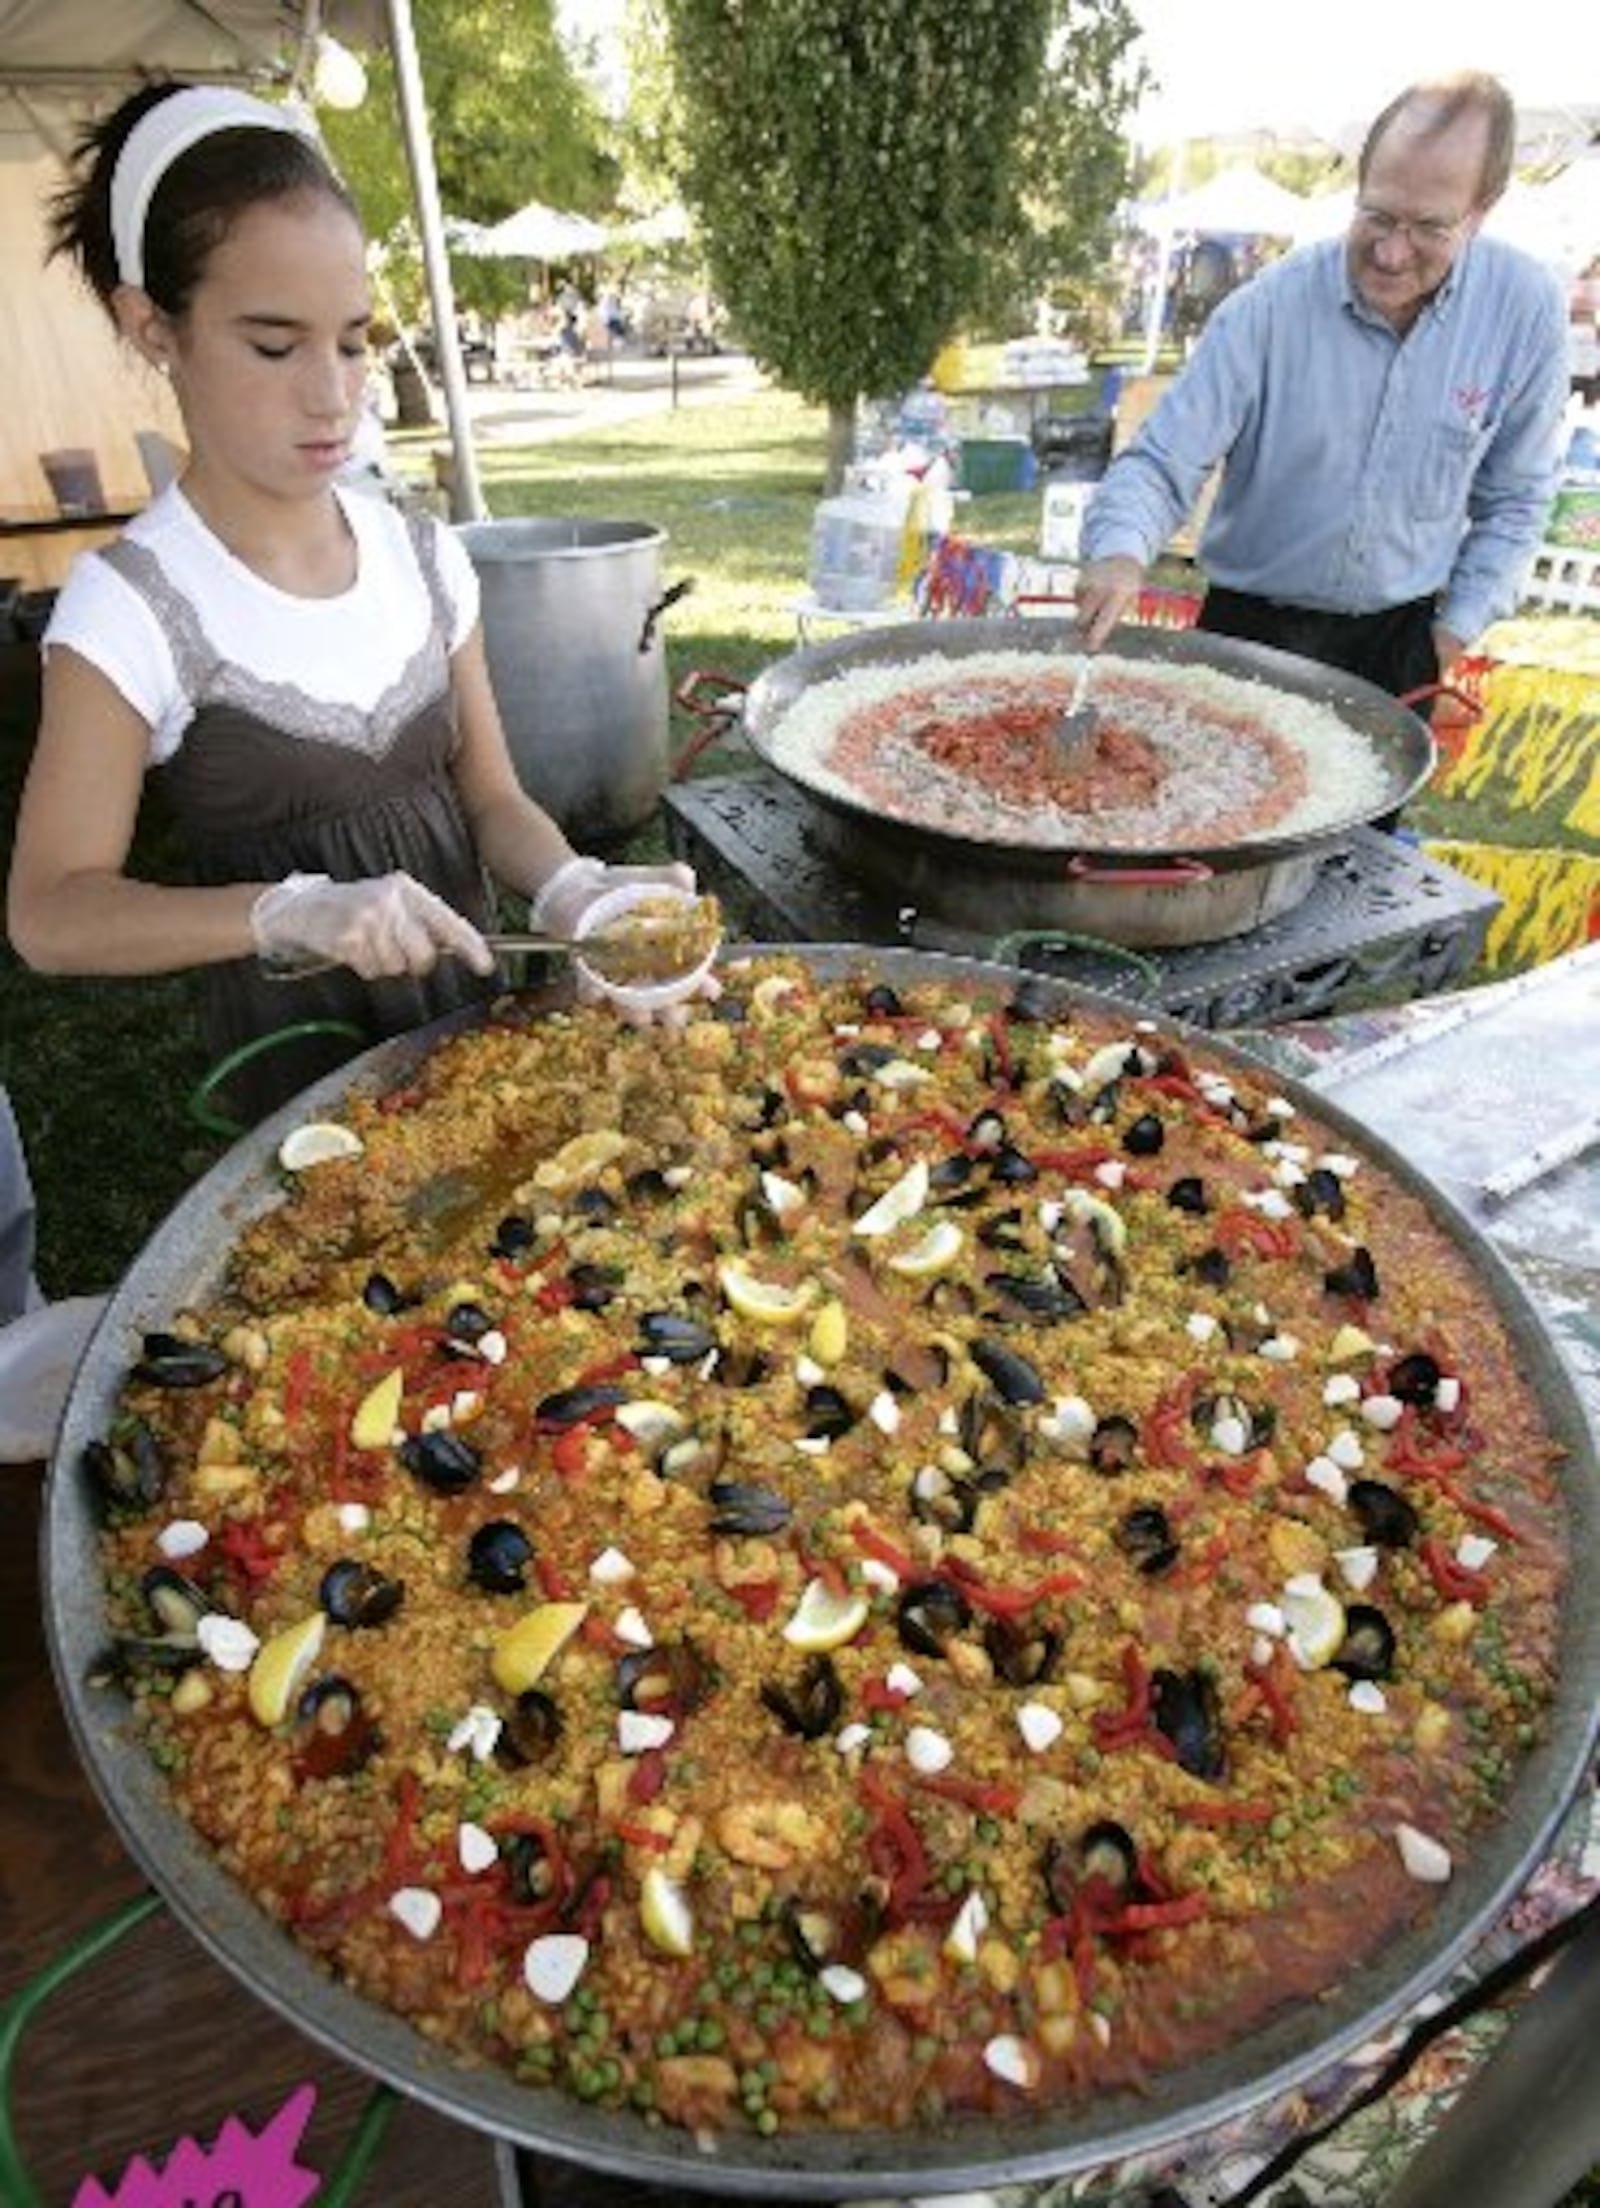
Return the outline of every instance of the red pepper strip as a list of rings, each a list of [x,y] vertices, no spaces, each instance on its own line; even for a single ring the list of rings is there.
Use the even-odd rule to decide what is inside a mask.
[[[1152,1708],[1150,1676],[1134,1642],[1125,1643],[1121,1661],[1126,1697],[1124,1708],[1117,1712],[1095,1711],[1091,1717],[1091,1732],[1100,1747],[1124,1744],[1120,1738],[1114,1741],[1109,1736],[1130,1732],[1139,1733],[1150,1725]]]
[[[1184,1375],[1156,1401],[1141,1423],[1141,1450],[1151,1465],[1163,1468],[1192,1468],[1197,1460],[1190,1424],[1190,1416],[1201,1376],[1191,1371]]]
[[[381,1906],[392,1888],[375,1879],[348,1892],[320,1901],[312,1901],[303,1893],[289,1902],[287,1918],[298,1930],[314,1940],[333,1940],[358,1919]]]
[[[407,1085],[385,1091],[376,1101],[376,1109],[383,1114],[394,1114],[414,1109],[421,1104],[424,1098],[424,1091],[419,1085]]]
[[[971,1567],[952,1557],[941,1567],[941,1576],[957,1586],[973,1607],[997,1617],[1021,1616],[1047,1598],[1081,1591],[1087,1582],[1081,1573],[1065,1570],[1050,1574],[1029,1587],[1005,1588],[985,1584]]]
[[[455,1978],[457,1986],[468,1991],[482,1984],[488,1973],[498,1912],[494,1909],[492,1889],[486,1885],[466,1891],[459,1907],[451,1912],[457,1941]]]
[[[592,1940],[597,1932],[612,1891],[612,1881],[609,1875],[602,1873],[590,1879],[583,1894],[582,1901],[572,1920],[572,1930],[584,1938]]]
[[[1252,1824],[1269,1822],[1276,1812],[1272,1803],[1254,1801],[1232,1802],[1196,1802],[1177,1804],[1175,1814],[1185,1821],[1207,1826],[1225,1826],[1233,1824]]]
[[[1491,1591],[1489,1581],[1482,1571],[1464,1566],[1454,1557],[1438,1537],[1429,1535],[1420,1543],[1420,1553],[1437,1592],[1447,1602],[1466,1601],[1476,1606],[1487,1601]]]
[[[1266,1705],[1274,1745],[1283,1746],[1298,1728],[1298,1717],[1292,1702],[1290,1685],[1285,1679],[1282,1667],[1292,1661],[1280,1644],[1275,1646],[1267,1664],[1260,1666],[1249,1663],[1246,1667],[1252,1686],[1261,1702]]]
[[[580,1387],[603,1384],[639,1369],[641,1361],[638,1353],[627,1351],[582,1370],[573,1385]]]
[[[1021,1788],[1004,1782],[986,1782],[968,1779],[952,1774],[920,1776],[916,1783],[922,1791],[961,1803],[979,1814],[1000,1817],[1014,1815],[1023,1796]]]
[[[303,1411],[312,1375],[312,1362],[309,1347],[301,1346],[294,1350],[289,1359],[285,1374],[282,1409],[286,1424],[291,1427],[297,1424]]]
[[[866,1522],[858,1519],[852,1526],[852,1534],[858,1548],[892,1570],[904,1581],[915,1582],[921,1575],[921,1569],[913,1558]]]
[[[1098,1167],[1116,1158],[1118,1154],[1107,1145],[1091,1145],[1082,1149],[1069,1151],[1039,1150],[1029,1153],[1036,1167],[1061,1174],[1072,1181],[1092,1181]]]
[[[618,1820],[613,1828],[618,1837],[631,1844],[658,1853],[668,1853],[672,1845],[671,1836],[634,1823]]]
[[[867,1836],[867,1852],[876,1874],[887,1882],[889,1889],[885,1911],[891,1919],[904,1916],[925,1887],[931,1870],[925,1847],[904,1805],[869,1764],[863,1768],[859,1782],[861,1792],[877,1813]]]
[[[588,1430],[585,1422],[578,1422],[563,1429],[552,1442],[551,1459],[554,1468],[564,1479],[577,1480],[585,1476],[588,1469]]]
[[[1214,1242],[1231,1258],[1238,1258],[1248,1249],[1265,1258],[1285,1258],[1295,1255],[1299,1245],[1298,1233],[1290,1220],[1274,1221],[1243,1207],[1231,1207],[1218,1215],[1214,1227]]]
[[[549,1601],[569,1601],[575,1599],[575,1587],[570,1577],[545,1555],[537,1553],[533,1560],[533,1569],[543,1594]]]
[[[1026,1525],[1018,1529],[1016,1537],[1018,1546],[1032,1553],[1054,1555],[1075,1553],[1076,1543],[1072,1537],[1051,1528]]]
[[[629,1775],[627,1792],[630,1800],[637,1804],[645,1804],[657,1797],[666,1783],[668,1768],[666,1752],[658,1747],[642,1751],[634,1760],[633,1768]]]
[[[583,1619],[579,1627],[579,1635],[587,1644],[614,1654],[620,1654],[628,1647],[607,1620],[591,1613]]]
[[[570,1278],[563,1276],[538,1286],[531,1299],[539,1310],[548,1312],[571,1307],[576,1302],[577,1288]]]
[[[733,1586],[726,1591],[741,1607],[753,1622],[764,1623],[770,1618],[781,1593],[781,1583],[777,1578],[754,1582],[749,1582]]]
[[[1008,1090],[1014,1090],[1016,1086],[1014,1062],[1010,1046],[1005,1012],[1001,1011],[991,1015],[986,1023],[994,1046],[996,1068],[1001,1086]]]
[[[891,1687],[886,1680],[868,1679],[860,1689],[860,1702],[865,1709],[891,1711],[901,1708],[910,1698],[910,1690]]]
[[[1506,1514],[1495,1506],[1482,1503],[1459,1493],[1453,1493],[1452,1498],[1464,1514],[1510,1543],[1516,1543],[1520,1538],[1518,1531]]]
[[[226,1564],[243,1582],[248,1591],[271,1580],[281,1560],[279,1553],[268,1543],[264,1529],[257,1523],[234,1520],[226,1523],[216,1538],[216,1545]]]
[[[1231,1551],[1230,1536],[1224,1531],[1220,1530],[1212,1536],[1203,1549],[1166,1574],[1163,1583],[1169,1587],[1189,1587],[1202,1584],[1214,1574]],[[1248,1482],[1246,1488],[1232,1488],[1233,1493],[1247,1492]]]
[[[1466,1451],[1427,1432],[1421,1425],[1413,1408],[1408,1406],[1391,1434],[1385,1462],[1389,1469],[1424,1477],[1436,1476],[1465,1468],[1471,1459]]]
[[[937,1109],[925,1109],[908,1115],[896,1123],[895,1132],[897,1137],[914,1132],[928,1130],[939,1132],[965,1151],[970,1151],[968,1126],[957,1114]]]
[[[417,1861],[414,1834],[414,1827],[420,1795],[420,1783],[415,1773],[408,1769],[401,1774],[396,1791],[396,1814],[385,1842],[382,1872],[385,1892],[391,1892],[409,1882]]]
[[[1256,1451],[1239,1458],[1228,1458],[1200,1466],[1201,1476],[1206,1483],[1220,1485],[1232,1496],[1241,1497],[1251,1493],[1266,1461],[1262,1452]]]

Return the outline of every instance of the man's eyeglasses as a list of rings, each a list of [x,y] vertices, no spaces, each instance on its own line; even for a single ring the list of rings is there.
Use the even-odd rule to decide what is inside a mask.
[[[1378,239],[1389,240],[1403,235],[1410,244],[1420,249],[1435,251],[1448,248],[1455,240],[1469,218],[1468,214],[1455,218],[1402,218],[1380,208],[1358,203],[1355,212],[1357,220],[1370,235]]]

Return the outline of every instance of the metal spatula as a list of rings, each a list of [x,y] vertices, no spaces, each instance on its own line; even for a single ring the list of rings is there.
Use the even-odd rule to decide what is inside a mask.
[[[1049,740],[1057,766],[1076,767],[1093,741],[1098,729],[1100,716],[1097,708],[1090,703],[1088,697],[1093,660],[1087,651],[1081,657],[1079,669],[1067,709],[1049,730]]]

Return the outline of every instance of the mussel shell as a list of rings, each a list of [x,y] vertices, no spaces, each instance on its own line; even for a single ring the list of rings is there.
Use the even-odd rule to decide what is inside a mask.
[[[1026,976],[1017,986],[1005,1010],[1007,1020],[1022,1025],[1051,1024],[1059,1017],[1059,998],[1053,987],[1039,976]]]
[[[468,1345],[475,1344],[495,1327],[497,1322],[482,1306],[472,1301],[464,1301],[453,1306],[448,1313],[445,1322],[447,1334],[456,1341]]]
[[[619,1207],[615,1199],[602,1187],[591,1184],[579,1189],[570,1199],[567,1208],[577,1219],[591,1226],[611,1224],[619,1215]]]
[[[1128,1511],[1118,1525],[1113,1538],[1117,1547],[1146,1576],[1156,1576],[1170,1568],[1177,1560],[1179,1547],[1165,1512],[1157,1505],[1140,1505]]]
[[[1203,1215],[1209,1207],[1203,1180],[1199,1175],[1184,1175],[1174,1180],[1168,1188],[1166,1200],[1172,1208],[1191,1215]]]
[[[830,1656],[821,1652],[810,1657],[792,1688],[769,1682],[760,1688],[760,1700],[788,1731],[806,1740],[820,1739],[835,1727],[844,1708],[843,1686]]]
[[[375,1270],[367,1279],[362,1288],[362,1301],[365,1307],[381,1317],[392,1316],[418,1302],[419,1298],[402,1290],[388,1274]]]
[[[1368,1478],[1351,1482],[1345,1499],[1359,1522],[1367,1540],[1375,1546],[1397,1549],[1409,1546],[1417,1538],[1421,1523],[1418,1513],[1406,1496],[1384,1482]]]
[[[479,1452],[457,1434],[448,1430],[427,1432],[405,1438],[397,1453],[405,1469],[441,1493],[461,1492],[472,1485],[481,1474],[482,1462]]]
[[[630,1201],[637,1205],[658,1203],[670,1200],[674,1192],[661,1166],[651,1165],[639,1169],[628,1177],[624,1185]]]
[[[863,998],[863,1008],[869,1016],[880,1019],[904,1017],[903,1002],[895,990],[889,983],[878,981],[869,986]]]
[[[165,1634],[182,1639],[193,1639],[200,1619],[217,1613],[217,1606],[196,1583],[166,1564],[158,1564],[147,1570],[140,1581],[140,1590],[155,1623]]]
[[[1020,1250],[1026,1247],[1025,1214],[1021,1207],[1010,1207],[992,1216],[976,1228],[976,1239],[987,1248]]]
[[[544,1397],[536,1404],[534,1413],[536,1428],[545,1432],[557,1431],[588,1422],[628,1400],[627,1390],[614,1384],[583,1384],[556,1391]]]
[[[726,1480],[712,1481],[709,1492],[715,1513],[711,1521],[711,1529],[715,1534],[733,1536],[765,1536],[781,1531],[789,1524],[792,1514],[791,1506],[783,1497],[757,1484]]]
[[[1043,1323],[1066,1321],[1082,1316],[1088,1308],[1083,1297],[1070,1281],[1053,1272],[1044,1276],[992,1273],[985,1276],[985,1286],[1033,1320]]]
[[[101,1502],[124,1512],[143,1513],[154,1507],[164,1493],[170,1474],[157,1437],[142,1421],[136,1421],[124,1433],[107,1440],[94,1439],[84,1446],[81,1463]]]
[[[859,1040],[850,1043],[838,1053],[836,1062],[841,1073],[852,1079],[869,1078],[903,1054],[893,1046],[869,1040]]]
[[[1214,1245],[1192,1257],[1179,1259],[1176,1269],[1179,1274],[1187,1274],[1203,1285],[1218,1288],[1227,1286],[1232,1277],[1232,1264],[1226,1253],[1219,1247]]]
[[[506,1768],[522,1768],[542,1762],[553,1752],[562,1737],[564,1721],[557,1705],[550,1695],[538,1687],[531,1687],[517,1696],[510,1711],[501,1713],[502,1721],[494,1752],[496,1760]]]
[[[1376,1301],[1380,1293],[1380,1285],[1375,1262],[1369,1249],[1359,1244],[1344,1262],[1324,1273],[1324,1286],[1329,1293],[1365,1303]]]
[[[940,1467],[929,1465],[919,1469],[912,1479],[910,1493],[910,1512],[922,1524],[938,1527],[948,1534],[968,1533],[974,1525],[981,1497],[975,1483],[959,1476],[946,1473]]]
[[[506,1867],[508,1892],[512,1901],[521,1906],[535,1906],[550,1899],[556,1892],[559,1882],[559,1872],[542,1837],[537,1832],[521,1831],[510,1835],[501,1842],[501,1857]]]
[[[192,1668],[204,1660],[204,1652],[195,1638],[119,1635],[88,1668],[87,1681],[92,1687],[115,1686],[132,1691],[151,1673],[174,1675]]]
[[[214,1382],[229,1371],[229,1361],[222,1351],[211,1345],[190,1341],[166,1332],[149,1332],[143,1335],[142,1355],[132,1368],[132,1377],[136,1380],[162,1387],[178,1389],[197,1388]]]
[[[969,1346],[971,1358],[1006,1403],[1016,1407],[1045,1401],[1047,1391],[1039,1373],[1030,1361],[1004,1344],[980,1338]]]
[[[1099,1418],[1090,1437],[1087,1448],[1088,1461],[1092,1469],[1103,1476],[1114,1477],[1127,1470],[1138,1455],[1139,1437],[1137,1426],[1128,1416],[1111,1412]]]
[[[688,1364],[697,1362],[717,1348],[717,1336],[703,1321],[670,1311],[651,1311],[641,1315],[638,1321],[643,1354],[663,1358],[672,1363]]]
[[[380,1626],[396,1613],[405,1597],[405,1584],[386,1576],[371,1563],[351,1558],[338,1559],[326,1569],[319,1587],[319,1605],[334,1624],[354,1629]]]
[[[1044,1684],[1054,1675],[1062,1651],[1062,1636],[1056,1629],[1031,1626],[1018,1617],[992,1616],[984,1626],[983,1643],[999,1680],[1020,1689]]]
[[[1351,1604],[1345,1609],[1346,1628],[1343,1642],[1332,1660],[1332,1668],[1357,1681],[1382,1681],[1393,1677],[1397,1638],[1386,1616],[1372,1604]]]
[[[916,1653],[932,1657],[944,1657],[949,1643],[971,1622],[971,1607],[958,1589],[943,1579],[910,1583],[900,1591],[897,1606],[897,1626],[901,1642]]]
[[[1443,1372],[1436,1359],[1425,1351],[1412,1351],[1400,1357],[1390,1366],[1388,1374],[1388,1392],[1404,1402],[1420,1409],[1433,1408]]]
[[[796,1958],[804,1968],[814,1974],[839,1957],[841,1945],[840,1927],[830,1913],[804,1904],[797,1896],[785,1897],[780,1913],[786,1937]]]
[[[313,1681],[301,1695],[296,1707],[296,1730],[293,1748],[295,1770],[301,1778],[322,1779],[349,1776],[363,1768],[383,1744],[379,1726],[364,1712],[358,1689],[342,1676],[328,1674]]]
[[[475,1529],[469,1541],[467,1570],[469,1579],[487,1593],[506,1594],[518,1592],[526,1586],[526,1569],[533,1557],[533,1545],[520,1525],[508,1518],[486,1521]]]
[[[717,1668],[691,1638],[645,1650],[629,1650],[617,1661],[616,1674],[619,1704],[624,1708],[664,1712],[680,1719],[706,1704],[721,1682]]]
[[[968,1190],[975,1171],[974,1160],[966,1152],[955,1152],[938,1161],[930,1170],[929,1179],[930,1190],[948,1204],[964,1191]],[[974,1191],[970,1200],[976,1200],[982,1191]]]
[[[1293,1189],[1292,1196],[1297,1209],[1308,1219],[1322,1214],[1335,1223],[1343,1218],[1347,1207],[1344,1187],[1341,1179],[1328,1168],[1315,1166]]]
[[[587,1311],[597,1311],[605,1308],[615,1300],[625,1277],[621,1267],[581,1261],[570,1268],[566,1278],[572,1291],[572,1308]]]
[[[1151,1676],[1152,1712],[1157,1729],[1172,1743],[1179,1766],[1193,1776],[1210,1781],[1221,1780],[1227,1767],[1222,1738],[1220,1704],[1214,1681],[1198,1669],[1180,1672],[1160,1668]]]
[[[522,1214],[512,1213],[502,1218],[497,1226],[494,1238],[490,1246],[490,1253],[514,1264],[528,1255],[538,1237],[532,1221]]]
[[[1136,1844],[1126,1828],[1113,1820],[1105,1819],[1092,1824],[1080,1835],[1076,1853],[1084,1879],[1096,1879],[1123,1889],[1131,1889],[1137,1877],[1138,1853]]]
[[[990,1176],[995,1183],[1005,1186],[1020,1186],[1038,1179],[1038,1169],[1024,1153],[1008,1141],[996,1152],[990,1164]]]
[[[805,1405],[808,1437],[834,1439],[841,1437],[856,1423],[858,1414],[841,1391],[830,1383],[816,1383],[807,1390]]]
[[[772,1370],[772,1361],[767,1352],[756,1348],[736,1346],[719,1350],[712,1375],[719,1384],[738,1390],[744,1390],[761,1384]]]

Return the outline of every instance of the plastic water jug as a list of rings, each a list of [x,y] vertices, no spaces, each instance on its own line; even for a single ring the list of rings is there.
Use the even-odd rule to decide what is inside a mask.
[[[865,612],[881,607],[894,591],[906,510],[904,500],[849,490],[818,505],[812,532],[810,579],[812,594],[820,605],[844,612]]]

